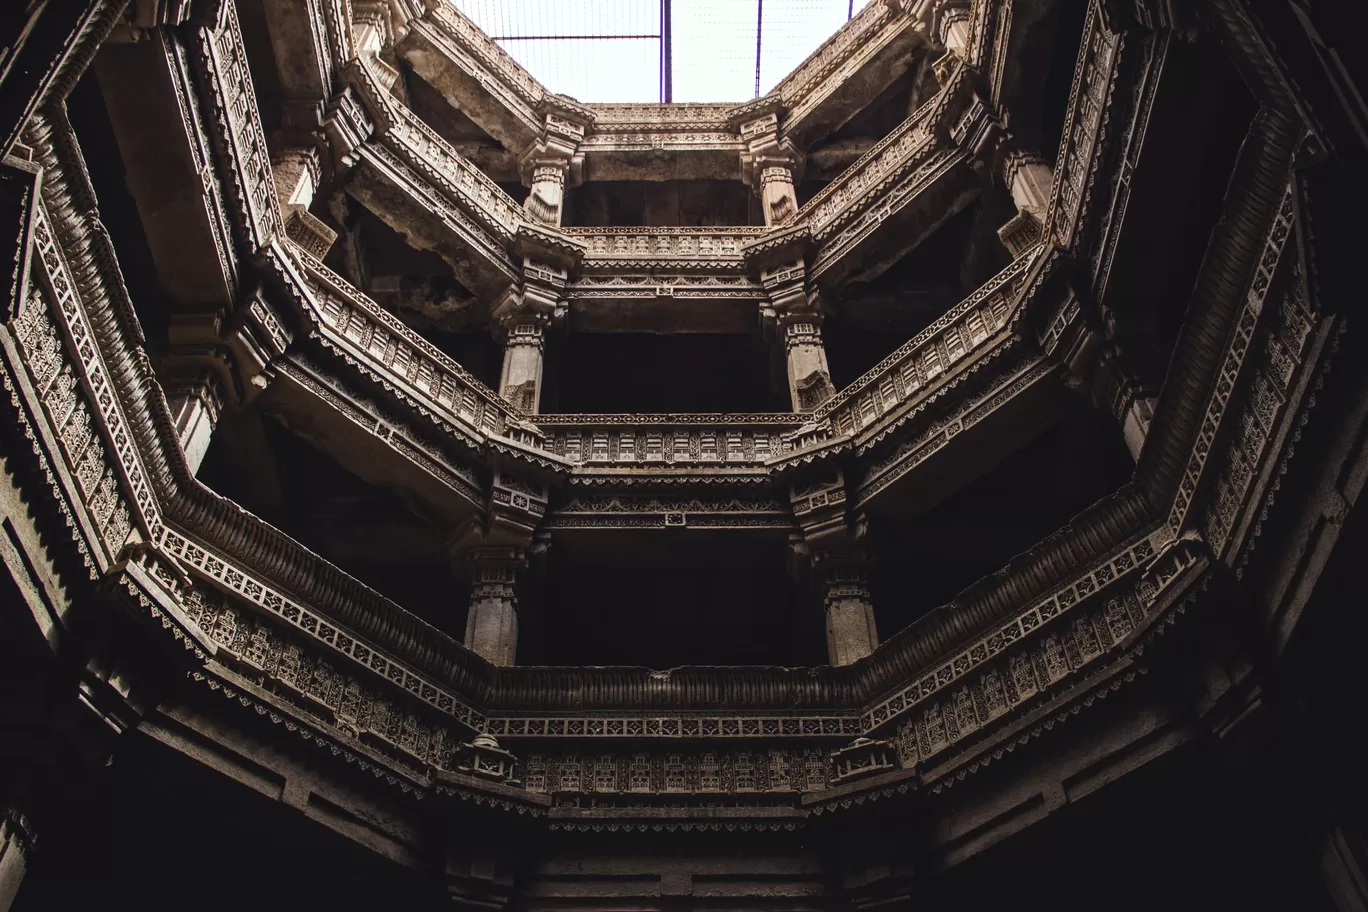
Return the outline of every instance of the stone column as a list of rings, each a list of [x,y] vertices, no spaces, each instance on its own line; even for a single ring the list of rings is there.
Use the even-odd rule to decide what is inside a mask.
[[[28,866],[28,859],[36,843],[36,837],[28,820],[22,813],[11,807],[0,809],[0,912],[8,912],[20,887]]]
[[[821,334],[821,317],[815,311],[788,315],[780,320],[785,348],[787,372],[793,410],[797,412],[810,412],[833,395],[834,389],[831,380]]]
[[[583,155],[577,150],[592,116],[584,109],[566,100],[549,97],[542,103],[543,127],[542,135],[521,154],[519,162],[523,180],[530,188],[524,207],[533,218],[542,223],[553,227],[562,224],[566,183],[578,183],[582,176]]]
[[[191,368],[168,380],[166,392],[173,422],[191,474],[196,473],[209,446],[223,403],[221,384],[218,375],[210,368],[201,366],[197,369]]]
[[[872,653],[879,643],[872,601],[868,586],[865,568],[858,562],[828,559],[824,577],[824,602],[829,663],[834,666],[850,664]]]
[[[1052,170],[1041,156],[1017,151],[1008,153],[1004,158],[1003,177],[1018,211],[1017,215],[999,230],[999,237],[1014,257],[1019,255],[1041,237],[1048,213],[1053,180]]]
[[[1138,462],[1154,415],[1154,406],[1157,399],[1157,388],[1147,383],[1134,371],[1131,363],[1114,343],[1106,343],[1099,357],[1097,372],[1093,382],[1093,397],[1096,406],[1108,410],[1116,419],[1122,430],[1126,445],[1134,459]]]
[[[780,136],[776,102],[770,102],[750,110],[737,124],[746,148],[741,154],[742,179],[749,183],[761,201],[762,215],[766,226],[784,225],[798,210],[795,186],[801,176],[803,157],[788,139]]]
[[[796,196],[793,168],[787,163],[765,165],[760,171],[759,188],[763,216],[766,226],[782,225],[796,213],[798,208]]]
[[[552,226],[560,226],[562,221],[565,185],[568,168],[568,161],[544,161],[536,164],[531,171],[529,194],[523,207],[535,218],[545,224]]]
[[[538,410],[543,368],[545,320],[535,315],[510,316],[502,324],[504,339],[504,354],[499,391],[501,396],[516,408],[528,414],[536,414]]]
[[[770,297],[769,315],[781,335],[784,348],[792,407],[795,412],[810,412],[831,396],[834,392],[821,335],[821,317],[817,305],[817,294],[808,292],[805,286],[805,263],[800,260],[761,271],[761,280]]]
[[[931,12],[931,28],[937,40],[950,54],[959,59],[966,59],[970,36],[970,10],[968,0],[933,0]]]
[[[274,180],[287,236],[314,257],[321,261],[336,238],[336,233],[309,211],[320,179],[320,163],[317,151],[313,149],[291,148],[279,154],[273,162]]]
[[[500,550],[491,552],[477,551],[472,554],[473,575],[469,609],[464,642],[467,647],[495,665],[508,666],[515,664],[518,633],[516,582],[517,572],[525,561],[520,553]]]

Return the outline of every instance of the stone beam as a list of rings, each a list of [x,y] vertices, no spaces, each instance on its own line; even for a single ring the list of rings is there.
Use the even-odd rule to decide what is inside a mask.
[[[769,299],[762,285],[748,273],[741,247],[763,236],[764,228],[565,228],[566,235],[586,245],[578,274],[565,288],[570,330],[576,332],[720,332],[747,333],[755,330],[757,309]]]
[[[398,492],[413,511],[440,526],[450,527],[467,521],[480,510],[484,499],[483,486],[476,472],[403,418],[389,413],[379,404],[347,388],[339,379],[296,355],[278,365],[276,380],[258,402],[261,409],[329,455],[349,471],[367,483]]]
[[[300,0],[293,3],[264,3],[262,7],[271,44],[276,71],[281,89],[282,129],[293,136],[306,136],[322,128],[326,106],[332,96],[337,76],[323,0]]]
[[[544,121],[537,108],[548,93],[538,82],[453,6],[445,3],[432,3],[423,18],[411,21],[408,33],[396,44],[396,52],[423,79],[440,92],[454,108],[462,112],[514,154],[520,154],[539,139]]]
[[[785,106],[784,134],[801,149],[839,129],[891,84],[915,65],[916,51],[926,45],[925,25],[897,0],[875,0],[838,31],[774,89]]]
[[[96,57],[94,68],[123,161],[127,185],[135,201],[162,285],[179,307],[209,312],[231,310],[237,298],[239,278],[229,211],[213,162],[212,144],[192,78],[186,49],[166,29],[146,29],[143,40],[131,43],[108,43]]]

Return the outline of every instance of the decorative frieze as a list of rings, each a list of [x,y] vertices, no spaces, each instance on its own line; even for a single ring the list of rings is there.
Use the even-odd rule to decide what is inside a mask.
[[[570,462],[587,467],[600,466],[759,466],[787,451],[784,435],[798,425],[791,415],[666,415],[586,415],[538,416],[537,421],[547,435],[547,448]]]
[[[721,807],[740,806],[767,796],[782,803],[795,804],[800,793],[825,790],[829,774],[829,758],[821,748],[773,747],[768,749],[730,748],[703,750],[665,750],[558,752],[529,752],[519,769],[525,789],[552,795],[559,806],[600,807],[652,805],[651,798],[685,802],[686,806]]]
[[[302,302],[325,338],[350,356],[413,397],[414,401],[466,433],[469,444],[478,445],[479,438],[488,433],[505,435],[516,418],[499,397],[412,330],[313,259],[301,253],[299,261],[307,281]]]
[[[1267,293],[1272,283],[1289,236],[1294,229],[1293,185],[1288,183],[1277,212],[1266,236],[1258,264],[1233,331],[1228,341],[1218,377],[1209,397],[1201,426],[1178,487],[1168,519],[1168,526],[1175,534],[1192,523],[1190,511],[1230,405],[1256,334]],[[1270,352],[1283,354],[1282,364],[1273,368],[1261,408],[1270,408],[1268,396],[1287,389],[1295,360],[1282,339],[1270,336]],[[1245,442],[1251,456],[1257,457],[1267,433],[1261,429],[1273,416],[1260,421],[1255,413],[1246,413],[1243,427],[1248,436]],[[1227,481],[1226,491],[1227,503],[1216,510],[1228,514],[1229,519],[1216,521],[1212,526],[1221,533],[1221,543],[1233,520],[1232,488]],[[1297,329],[1290,330],[1286,341],[1299,355],[1302,342],[1296,338],[1305,332],[1301,327],[1305,317],[1292,310],[1288,318]]]
[[[210,94],[221,133],[227,143],[226,156],[240,210],[245,216],[246,239],[249,250],[256,251],[265,247],[283,228],[270,157],[256,107],[256,100],[234,3],[223,3],[218,6],[219,21],[214,28],[198,28],[198,62],[210,87]]]
[[[749,496],[683,497],[613,494],[595,495],[577,494],[553,509],[543,526],[549,530],[670,529],[680,530],[697,529],[791,530],[793,526],[792,514],[786,503],[775,497]]]
[[[264,691],[303,712],[334,734],[354,740],[421,775],[430,767],[453,770],[456,749],[471,727],[452,710],[457,706],[449,695],[418,679],[409,679],[393,665],[307,612],[297,611],[298,625],[284,626],[242,609],[214,590],[192,584],[183,591],[183,612],[218,648],[213,660]],[[318,647],[320,639],[342,653],[360,648],[374,674],[359,673],[354,664]]]
[[[622,270],[625,261],[657,268],[684,269],[702,267],[714,272],[732,265],[738,270],[742,269],[741,248],[743,244],[764,234],[766,229],[741,227],[711,228],[667,227],[660,228],[606,227],[573,227],[564,229],[564,233],[586,244],[584,266],[585,270],[604,269]]]
[[[799,712],[780,714],[736,714],[720,713],[652,714],[630,713],[606,714],[587,712],[573,715],[492,717],[487,720],[485,730],[501,738],[549,738],[698,739],[820,738],[852,737],[861,733],[859,715],[854,713]]]

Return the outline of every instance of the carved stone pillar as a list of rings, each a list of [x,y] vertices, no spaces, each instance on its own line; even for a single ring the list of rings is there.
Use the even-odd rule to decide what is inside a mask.
[[[932,4],[930,26],[937,42],[956,58],[966,60],[970,38],[970,6],[967,0],[935,0]]]
[[[761,272],[761,280],[770,297],[769,318],[773,320],[784,346],[788,382],[793,410],[798,413],[812,411],[834,393],[821,333],[822,318],[816,305],[817,296],[808,292],[805,286],[806,271],[804,261],[798,260]]]
[[[516,583],[517,573],[526,562],[522,551],[514,549],[478,550],[472,553],[473,571],[469,610],[464,641],[466,646],[495,665],[508,666],[515,664],[518,633]]]
[[[1133,458],[1138,461],[1152,421],[1158,388],[1145,382],[1134,369],[1130,361],[1114,343],[1108,343],[1102,347],[1093,381],[1093,397],[1095,405],[1110,412],[1120,425],[1126,444]]]
[[[8,912],[19,889],[27,869],[29,857],[36,843],[36,836],[28,819],[14,807],[0,808],[0,912]]]
[[[568,183],[578,183],[582,178],[583,155],[577,151],[591,117],[588,112],[569,102],[549,97],[541,106],[544,119],[542,136],[520,155],[521,178],[531,188],[523,207],[533,218],[548,226],[558,226],[562,223],[566,187]]]
[[[291,148],[278,155],[273,164],[275,184],[287,235],[309,253],[321,260],[336,239],[336,233],[308,211],[320,180],[320,161],[315,149]]]
[[[760,170],[759,185],[759,193],[764,219],[767,226],[782,225],[792,217],[797,211],[794,170],[792,166],[786,163],[768,164]]]
[[[760,198],[765,226],[775,226],[785,224],[798,210],[795,187],[801,176],[803,157],[788,139],[780,136],[777,99],[746,109],[737,122],[746,148],[741,154],[742,177]]]
[[[798,225],[744,246],[741,252],[749,268],[758,275],[769,300],[761,309],[762,325],[767,332],[773,332],[784,348],[792,407],[795,412],[811,411],[834,393],[821,336],[821,318],[817,292],[807,289],[806,259],[811,253],[811,236],[806,226]]]
[[[829,663],[834,666],[850,664],[872,653],[879,643],[872,601],[868,585],[865,561],[861,558],[828,558],[819,561],[819,569],[825,564],[823,575],[824,603]]]
[[[166,385],[166,392],[173,422],[191,474],[196,473],[209,446],[223,403],[222,387],[218,376],[213,370],[202,366],[197,369],[191,369],[169,379]]]
[[[808,570],[822,600],[829,660],[833,666],[849,664],[872,653],[879,641],[867,574],[871,561],[864,544],[867,523],[862,515],[849,513],[844,475],[839,469],[792,486],[789,493],[795,521],[801,534],[791,542],[796,560],[792,571],[806,575]]]
[[[539,407],[542,374],[545,329],[564,316],[566,305],[563,297],[569,274],[583,255],[585,244],[525,223],[519,228],[516,241],[518,250],[522,257],[522,282],[505,292],[493,311],[496,326],[504,341],[505,349],[499,393],[514,406],[529,414],[535,414]]]
[[[780,320],[785,350],[788,381],[794,412],[810,412],[833,395],[834,388],[831,380],[821,334],[821,316],[814,311],[787,314]]]
[[[1052,168],[1039,156],[1018,151],[1009,153],[1004,157],[1003,178],[1019,213],[999,230],[999,237],[1012,255],[1016,257],[1040,239],[1047,216],[1053,180]]]
[[[545,317],[535,314],[513,314],[503,319],[504,355],[499,390],[500,395],[513,406],[529,414],[536,414],[538,410],[543,370]]]

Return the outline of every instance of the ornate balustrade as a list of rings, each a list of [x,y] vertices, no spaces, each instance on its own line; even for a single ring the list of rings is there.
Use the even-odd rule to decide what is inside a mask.
[[[816,112],[857,72],[886,51],[915,26],[916,20],[897,9],[898,3],[874,0],[812,53],[775,87],[771,94],[778,94],[786,106],[785,131],[791,135],[801,135]]]
[[[465,76],[502,107],[511,123],[502,132],[519,135],[519,147],[541,132],[542,118],[537,109],[548,93],[544,87],[503,49],[450,3],[431,3],[426,15],[412,24],[412,41],[423,38],[431,48],[444,55],[461,69]],[[418,54],[408,53],[407,58],[422,72],[425,63]]]
[[[974,361],[998,339],[1023,306],[1020,297],[1035,264],[1043,257],[1043,248],[1035,247],[882,361],[813,412],[813,421],[826,423],[831,436],[852,435],[861,449],[882,437],[891,422],[934,394],[962,365]]]
[[[680,227],[644,228],[620,227],[574,228],[562,229],[564,233],[585,243],[587,248],[582,266],[585,270],[618,269],[628,264],[646,267],[687,268],[691,266],[713,270],[732,268],[740,272],[745,268],[740,254],[742,245],[765,234],[768,229],[757,227],[696,228]]]
[[[295,258],[300,270],[301,301],[321,337],[329,346],[400,392],[408,400],[458,434],[467,446],[480,448],[488,435],[521,436],[531,433],[516,411],[494,392],[396,318],[306,253],[296,250]]]
[[[377,61],[360,57],[345,68],[349,81],[362,99],[378,133],[409,166],[436,184],[451,201],[476,218],[505,244],[511,242],[519,224],[524,221],[523,208],[477,167],[458,153],[443,139],[405,106],[383,89],[376,71]]]
[[[641,469],[687,467],[692,469],[710,467],[719,468],[762,467],[767,461],[789,451],[784,437],[803,423],[796,415],[782,413],[774,414],[694,414],[540,415],[534,419],[546,435],[546,448],[582,468],[632,467]]]

